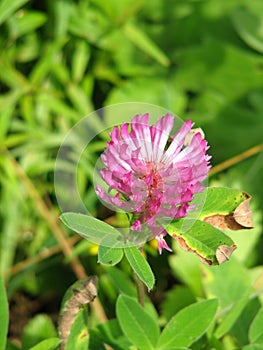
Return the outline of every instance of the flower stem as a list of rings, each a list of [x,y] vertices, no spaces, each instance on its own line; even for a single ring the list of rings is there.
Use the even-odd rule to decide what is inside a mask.
[[[134,278],[136,283],[137,289],[137,293],[138,301],[143,308],[144,306],[144,300],[145,290],[143,282],[142,282],[136,273],[134,273]]]
[[[225,161],[215,166],[210,170],[209,175],[210,176],[212,176],[236,164],[250,157],[259,153],[263,150],[263,144],[259,144]]]

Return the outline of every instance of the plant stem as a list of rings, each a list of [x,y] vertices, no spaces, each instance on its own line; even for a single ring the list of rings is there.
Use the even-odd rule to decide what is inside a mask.
[[[259,144],[259,145],[253,147],[219,164],[215,166],[210,170],[209,175],[210,176],[212,176],[236,164],[254,155],[263,151],[263,144]]]

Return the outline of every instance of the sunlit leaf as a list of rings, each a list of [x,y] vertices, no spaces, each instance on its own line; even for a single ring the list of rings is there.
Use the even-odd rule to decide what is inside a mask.
[[[96,243],[100,243],[103,238],[107,237],[107,241],[112,245],[117,245],[118,240],[121,236],[118,230],[114,229],[113,227],[102,221],[90,216],[81,214],[73,213],[64,213],[60,217],[64,224],[76,232],[77,232],[85,238],[91,241]]]
[[[183,309],[176,314],[165,327],[159,339],[157,348],[161,350],[162,349],[167,349],[173,346],[178,347],[183,346],[188,347],[190,345],[204,334],[213,320],[214,319],[218,304],[216,299],[212,299],[210,300],[202,301],[191,305]]]
[[[159,333],[159,328],[155,321],[139,304],[136,300],[132,298],[127,296],[122,295],[118,298],[116,307],[117,317],[121,327],[123,331],[130,341],[135,345],[142,350],[151,350],[155,349]]]

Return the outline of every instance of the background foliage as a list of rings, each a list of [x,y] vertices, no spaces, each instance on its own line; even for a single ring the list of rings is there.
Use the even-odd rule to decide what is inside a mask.
[[[54,1],[0,0],[0,185],[0,260],[1,274],[5,282],[10,308],[9,339],[8,349],[27,349],[50,337],[50,349],[57,344],[55,327],[62,297],[67,287],[83,274],[83,266],[88,275],[99,275],[99,297],[108,317],[113,319],[117,312],[123,333],[127,332],[122,316],[124,305],[129,307],[130,299],[121,298],[115,311],[116,296],[120,293],[134,296],[133,277],[125,260],[114,269],[97,264],[96,247],[86,241],[80,241],[57,220],[60,213],[56,203],[53,182],[54,163],[58,149],[66,133],[81,118],[96,109],[114,103],[136,101],[151,103],[167,108],[184,119],[190,118],[203,128],[211,146],[212,162],[216,165],[255,146],[262,144],[263,126],[263,4],[261,0],[248,1],[244,0],[151,0],[108,0],[60,0]],[[229,262],[219,267],[205,267],[195,258],[177,248],[174,254],[164,253],[159,257],[153,244],[147,245],[145,253],[156,277],[156,286],[150,297],[159,314],[158,325],[162,326],[181,309],[201,299],[217,298],[219,302],[216,331],[208,330],[191,348],[224,349],[263,349],[263,342],[258,325],[262,320],[262,257],[263,155],[260,146],[253,157],[246,158],[243,154],[235,165],[210,177],[210,184],[237,188],[251,193],[255,229],[231,234],[238,248]],[[103,142],[96,142],[79,169],[79,188],[82,196],[88,200],[96,217],[106,218],[90,185],[93,165],[104,146]],[[90,326],[96,326],[98,319],[93,313]],[[4,290],[1,286],[0,300],[5,300]],[[1,315],[7,314],[1,302]],[[3,328],[0,343],[5,344]],[[94,328],[94,333],[104,331]]]

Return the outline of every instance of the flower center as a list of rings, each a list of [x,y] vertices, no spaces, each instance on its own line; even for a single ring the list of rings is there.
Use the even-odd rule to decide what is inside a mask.
[[[162,187],[163,182],[162,178],[156,165],[156,163],[150,162],[148,163],[147,164],[147,169],[148,171],[146,175],[142,177],[142,180],[146,183],[148,192],[146,200],[142,211],[145,214],[143,215],[146,220],[150,218],[154,215],[155,215],[159,208],[160,207],[163,194],[163,185]]]

